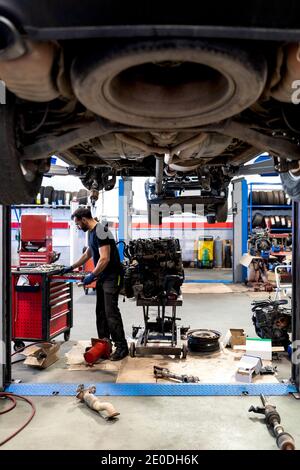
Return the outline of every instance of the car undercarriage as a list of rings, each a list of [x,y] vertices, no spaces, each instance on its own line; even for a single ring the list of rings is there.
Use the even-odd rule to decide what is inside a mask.
[[[274,159],[275,168],[281,176],[284,188],[290,196],[300,199],[300,126],[299,121],[300,51],[298,30],[288,31],[274,5],[278,26],[270,30],[260,21],[247,23],[246,16],[235,22],[244,21],[244,30],[233,23],[220,27],[221,16],[208,9],[202,23],[185,19],[185,13],[180,23],[174,7],[168,21],[164,15],[155,19],[150,15],[142,23],[140,7],[122,26],[119,9],[114,23],[104,7],[103,25],[99,19],[95,2],[89,0],[90,10],[81,16],[79,2],[72,2],[76,16],[55,16],[55,2],[40,2],[40,18],[36,13],[37,2],[31,2],[32,11],[18,0],[11,2],[0,0],[0,77],[6,87],[6,104],[0,106],[0,163],[1,167],[0,204],[27,203],[37,193],[43,176],[49,169],[51,155],[55,154],[69,164],[73,174],[78,175],[87,189],[113,189],[117,176],[134,176],[155,177],[155,195],[163,200],[166,183],[187,184],[196,178],[202,197],[211,197],[210,204],[215,204],[216,198],[227,196],[227,186],[241,166],[263,152],[268,152]],[[253,19],[262,7],[253,1]],[[295,24],[289,16],[290,25]],[[120,2],[111,2],[120,7]],[[45,11],[54,13],[45,16]]]

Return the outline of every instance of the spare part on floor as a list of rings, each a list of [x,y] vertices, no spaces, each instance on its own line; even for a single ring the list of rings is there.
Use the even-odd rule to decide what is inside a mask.
[[[184,274],[181,253],[180,243],[178,239],[169,238],[157,239],[139,239],[130,241],[128,245],[124,247],[124,256],[129,260],[125,263],[124,272],[124,292],[127,298],[135,297],[137,299],[158,299],[163,303],[170,300],[176,300],[180,295],[180,288],[184,279]]]
[[[283,346],[286,350],[291,342],[288,333],[291,332],[291,309],[284,307],[288,304],[288,300],[277,300],[273,301],[269,299],[265,299],[251,302],[253,312],[252,321],[258,336],[263,339],[267,338],[272,340],[272,346]]]
[[[241,358],[236,372],[235,377],[238,382],[242,382],[251,383],[254,375],[259,374],[263,366],[261,358],[252,356],[253,355],[244,354]]]
[[[263,407],[254,407],[253,405],[249,408],[249,412],[252,412],[265,415],[265,421],[268,428],[272,433],[276,439],[277,446],[281,450],[295,450],[295,443],[293,437],[289,433],[285,432],[283,427],[281,424],[281,419],[279,414],[275,406],[270,404],[267,400],[264,395],[260,395]]]
[[[217,331],[205,329],[195,329],[187,332],[188,345],[188,349],[193,352],[197,352],[206,353],[218,351],[220,348],[219,340],[222,334]]]
[[[176,324],[176,321],[181,319],[176,317],[176,306],[182,306],[182,298],[181,296],[176,299],[164,301],[163,304],[160,300],[150,299],[138,299],[136,305],[143,307],[144,328],[133,326],[133,337],[137,337],[137,342],[130,343],[130,356],[135,358],[135,355],[152,355],[156,354],[163,355],[174,355],[185,359],[187,355],[187,346],[181,342],[181,337],[187,329]],[[157,311],[156,319],[151,319],[149,309],[152,306],[156,307]],[[167,307],[171,307],[172,311],[171,316],[166,316],[165,311]],[[139,330],[141,331],[137,336]]]
[[[273,375],[277,373],[277,366],[265,365],[267,366],[262,367],[260,371],[260,375]]]
[[[85,353],[84,354],[84,358],[88,365],[92,365],[97,362],[100,358],[104,359],[108,359],[112,350],[112,346],[110,341],[109,340],[109,339],[104,338],[102,339],[92,338],[91,341],[92,346],[86,349]]]
[[[199,378],[195,376],[182,374],[183,375],[179,374],[172,373],[169,369],[157,366],[154,366],[153,371],[154,375],[156,379],[160,378],[173,379],[183,383],[197,383],[199,382]]]
[[[23,214],[21,217],[21,234],[19,256],[19,262],[20,266],[26,266],[31,263],[40,264],[47,264],[56,262],[59,258],[60,254],[53,251],[52,238],[52,217],[47,215],[39,214]]]
[[[107,416],[103,416],[108,420],[111,420],[117,417],[120,413],[116,411],[112,404],[108,402],[103,402],[98,398],[94,395],[96,391],[96,386],[91,386],[87,388],[84,388],[84,384],[79,384],[76,393],[76,398],[82,402],[86,403],[88,407],[102,415],[102,412],[105,412]]]
[[[67,281],[74,273],[69,274],[65,276],[59,276],[55,277],[61,270],[63,266],[52,264],[40,266],[37,264],[31,267],[18,267],[12,269],[12,339],[15,344],[15,351],[23,346],[25,341],[49,341],[60,334],[64,334],[65,341],[69,341],[70,331],[73,325],[72,288],[72,283]]]

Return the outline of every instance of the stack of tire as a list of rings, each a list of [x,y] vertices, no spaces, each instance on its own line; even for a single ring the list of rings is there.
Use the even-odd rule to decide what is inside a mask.
[[[283,190],[274,190],[272,191],[253,191],[252,194],[252,205],[255,206],[268,206],[273,205],[278,206],[283,205],[283,206],[287,205],[291,205],[291,201],[290,199]],[[250,194],[249,197],[249,203],[251,202],[250,198]]]
[[[253,216],[252,223],[252,227],[255,228],[259,227],[264,228],[268,228],[272,230],[277,229],[291,229],[292,227],[292,217],[290,216],[276,215],[264,215],[261,213],[257,213]]]
[[[267,209],[269,205],[271,209],[276,209],[280,210],[280,205],[284,210],[285,206],[291,206],[291,201],[284,191],[280,190],[274,191],[252,191],[252,205],[254,209],[256,205],[257,206],[262,206],[262,208]],[[273,215],[275,214],[266,215],[259,212],[256,212],[252,219],[252,227],[255,228],[257,227],[268,228],[272,230],[277,229],[290,229],[292,226],[292,220],[291,216],[283,215]],[[250,202],[250,194],[249,196],[249,204]]]
[[[40,190],[36,197],[32,202],[32,204],[43,205],[62,206],[69,205],[71,201],[78,201],[80,205],[86,205],[88,202],[89,191],[85,189],[81,189],[77,192],[73,192],[61,190],[56,190],[51,186],[41,186]]]

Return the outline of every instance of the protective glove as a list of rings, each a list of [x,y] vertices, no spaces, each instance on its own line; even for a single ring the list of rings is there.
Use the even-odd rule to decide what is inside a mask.
[[[66,266],[62,269],[61,274],[64,274],[69,273],[73,271],[73,266]]]
[[[84,279],[83,278],[83,283],[85,286],[90,284],[94,281],[96,276],[92,273],[91,273],[87,275],[86,275]]]

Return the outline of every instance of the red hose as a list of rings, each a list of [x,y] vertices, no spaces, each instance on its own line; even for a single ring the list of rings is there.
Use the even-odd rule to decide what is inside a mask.
[[[12,405],[5,409],[3,410],[5,411],[0,411],[0,415],[2,415],[10,411],[16,407],[16,401],[14,397],[10,396],[6,396],[5,398],[9,399],[12,403]]]
[[[10,393],[4,392],[0,392],[0,397],[7,398],[12,401],[14,405],[12,406],[8,409],[4,410],[5,411],[0,414],[3,414],[11,410],[15,407],[16,398],[20,399],[27,402],[31,407],[32,408],[30,416],[26,421],[19,429],[2,441],[0,441],[0,447],[6,443],[14,437],[26,427],[30,422],[33,418],[36,412],[36,409],[34,403],[29,399],[25,397],[18,395]]]

